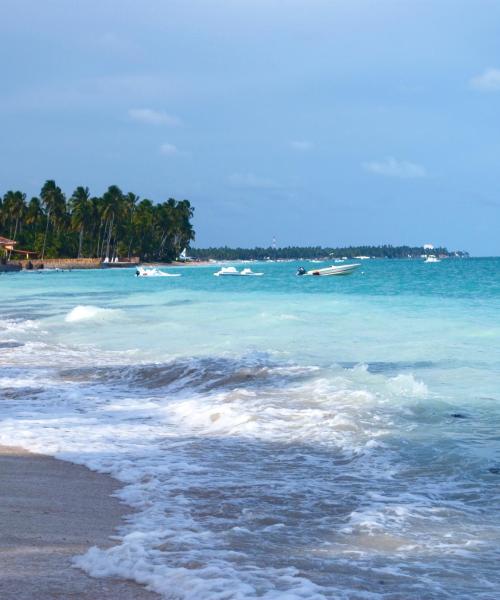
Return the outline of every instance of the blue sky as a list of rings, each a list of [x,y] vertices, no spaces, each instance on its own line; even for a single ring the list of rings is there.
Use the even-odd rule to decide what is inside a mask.
[[[4,0],[0,1],[0,192],[16,187],[34,196],[46,179],[53,178],[69,193],[78,185],[88,185],[96,195],[112,183],[158,202],[171,196],[190,199],[196,208],[197,245],[269,245],[275,236],[279,245],[387,243],[440,244],[482,255],[500,254],[500,2],[487,1],[229,0],[137,1]]]

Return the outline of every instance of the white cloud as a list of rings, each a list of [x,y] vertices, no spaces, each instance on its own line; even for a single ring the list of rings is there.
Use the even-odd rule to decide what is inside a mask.
[[[260,189],[276,189],[280,187],[274,180],[263,177],[257,176],[251,173],[234,173],[228,177],[228,181],[231,186],[239,188]]]
[[[363,167],[368,171],[375,174],[391,177],[404,178],[421,178],[426,176],[426,169],[421,165],[407,161],[401,161],[397,160],[393,157],[389,157],[381,161],[373,161],[363,164]]]
[[[312,142],[305,140],[295,140],[290,143],[292,149],[301,152],[305,152],[309,151],[313,149],[314,145]]]
[[[136,121],[147,124],[156,125],[178,126],[182,123],[179,118],[163,111],[159,111],[147,108],[142,108],[140,109],[130,109],[128,112],[130,118]]]
[[[181,153],[177,147],[173,144],[167,143],[165,143],[160,146],[160,153],[166,156],[177,156],[181,154]]]
[[[488,68],[481,74],[475,77],[470,80],[470,85],[475,89],[481,91],[500,91],[500,69],[492,68]]]

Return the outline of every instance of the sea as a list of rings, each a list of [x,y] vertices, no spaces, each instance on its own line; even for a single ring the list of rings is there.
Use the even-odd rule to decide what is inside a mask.
[[[215,265],[166,268],[182,277],[136,277],[134,269],[113,269],[8,273],[0,276],[0,444],[20,446],[110,474],[122,484],[118,497],[131,506],[131,514],[117,530],[116,545],[109,549],[91,548],[74,563],[94,577],[129,577],[172,600],[469,599],[491,600],[500,597],[500,258],[448,259],[431,265],[417,260],[365,260],[354,274],[343,277],[296,277],[297,266],[320,267],[306,263],[263,263],[250,266],[263,277],[214,277]]]

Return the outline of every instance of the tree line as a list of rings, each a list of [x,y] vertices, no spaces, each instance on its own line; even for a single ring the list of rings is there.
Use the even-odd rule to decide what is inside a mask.
[[[78,186],[68,198],[54,180],[47,180],[41,189],[40,194],[27,201],[26,194],[20,191],[7,191],[0,199],[0,235],[18,242],[16,247],[37,252],[41,258],[79,258],[83,257],[106,258],[139,256],[144,260],[174,260],[195,238],[195,232],[191,223],[194,211],[189,201],[171,198],[161,203],[154,203],[148,199],[143,199],[131,192],[125,193],[116,185],[110,185],[102,196],[92,196],[88,187]]]
[[[431,254],[446,256],[467,256],[466,252],[451,253],[445,247],[439,247],[430,251],[420,247],[383,245],[377,246],[362,245],[364,246],[332,247],[311,246],[309,247],[291,246],[280,248],[269,247],[243,248],[213,247],[204,249],[198,248],[192,248],[190,252],[192,257],[202,260],[251,260],[284,259],[296,260],[303,259],[338,258],[346,257],[351,258],[358,256],[367,256],[377,258],[417,258],[424,254]]]

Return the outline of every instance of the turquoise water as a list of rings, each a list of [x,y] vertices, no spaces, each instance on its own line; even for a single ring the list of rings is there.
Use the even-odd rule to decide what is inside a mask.
[[[132,577],[171,598],[494,598],[500,583],[497,566],[500,558],[500,319],[500,259],[469,259],[430,264],[414,261],[367,261],[350,277],[296,278],[296,263],[266,263],[253,268],[265,274],[258,278],[215,278],[215,267],[182,267],[178,278],[135,278],[133,270],[112,270],[7,274],[0,277],[0,394],[2,405],[0,443],[19,444],[110,473],[125,484],[120,496],[139,510],[121,530],[121,543],[111,551],[91,550],[77,562],[91,574]]]

